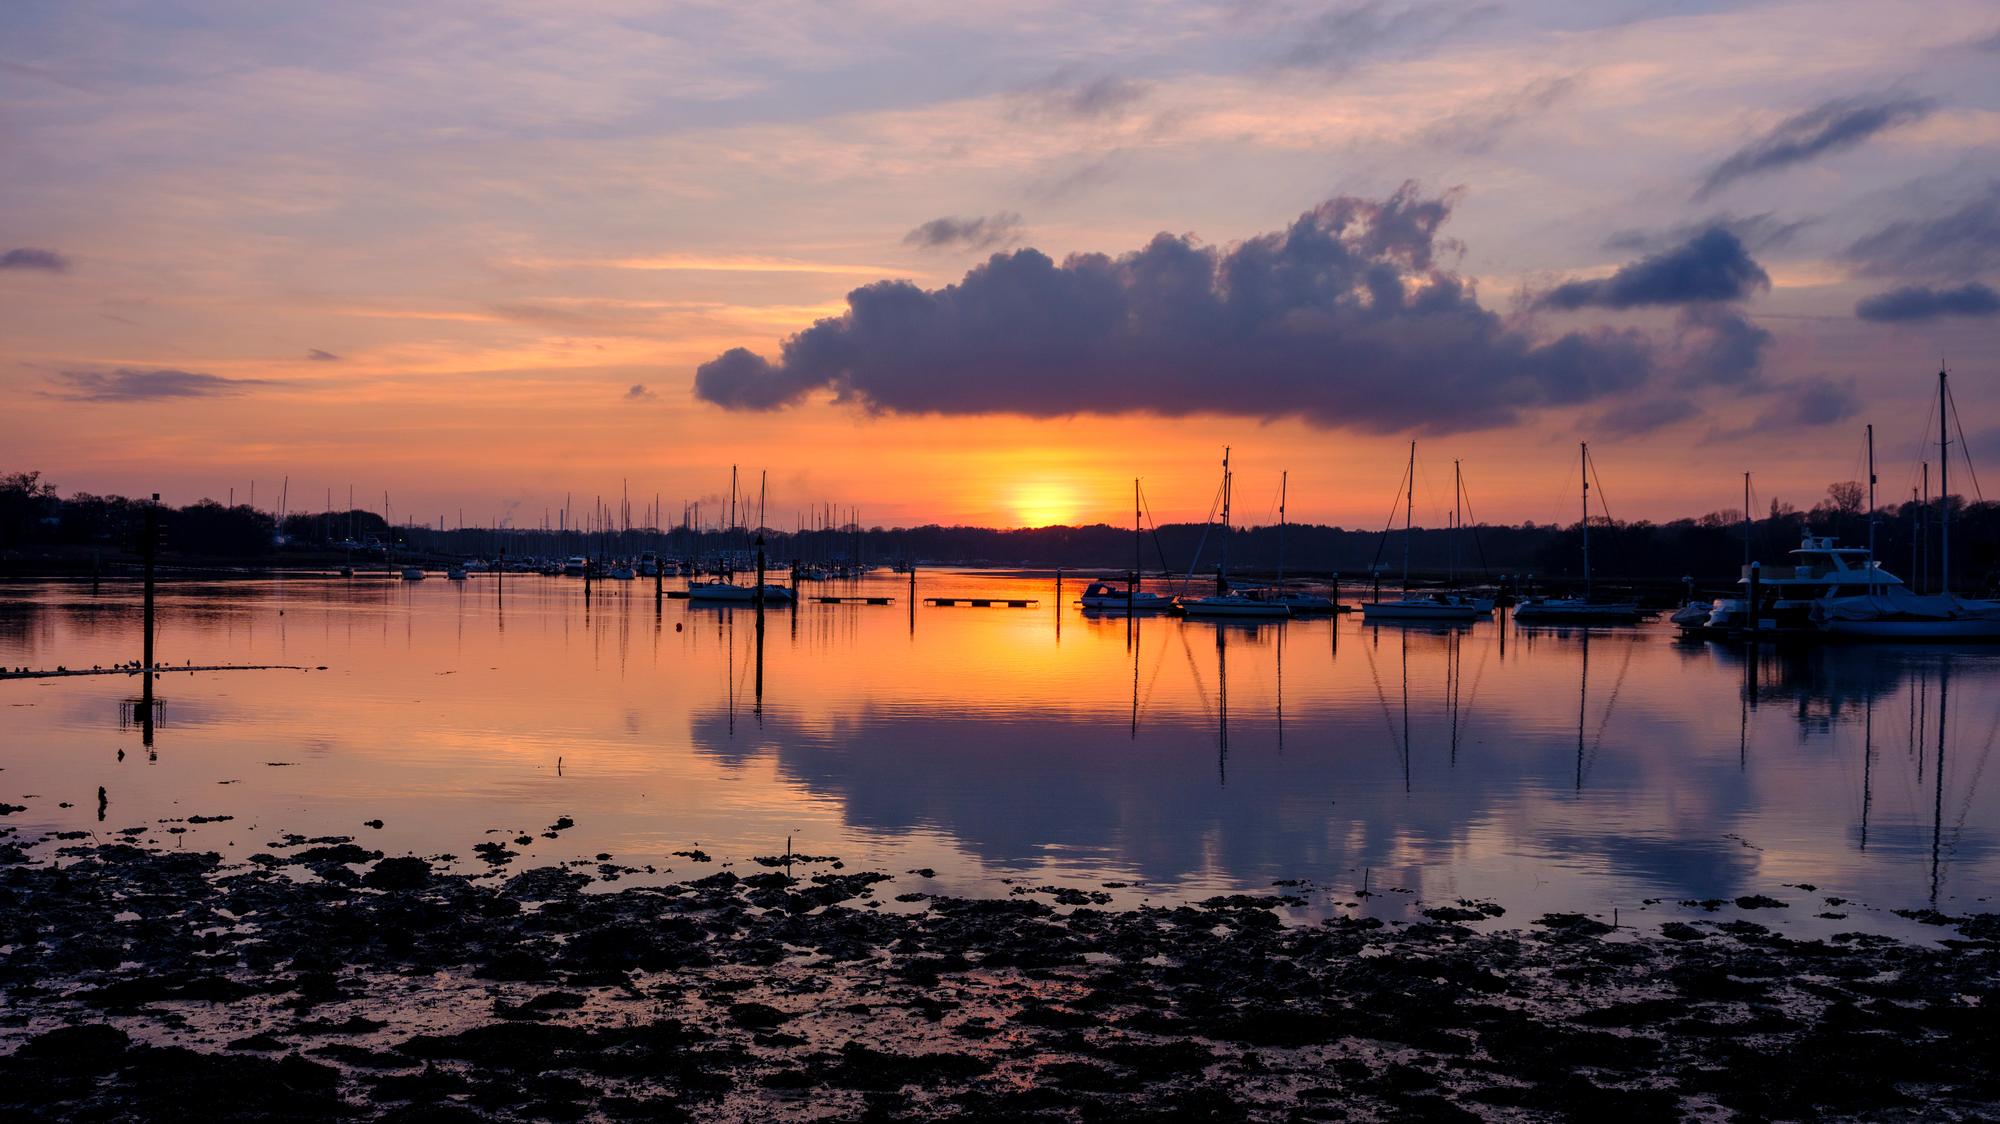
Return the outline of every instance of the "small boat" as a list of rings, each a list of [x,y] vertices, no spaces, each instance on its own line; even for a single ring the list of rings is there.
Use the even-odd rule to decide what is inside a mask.
[[[1468,622],[1477,620],[1491,611],[1491,601],[1452,592],[1438,592],[1413,596],[1409,594],[1410,545],[1413,537],[1413,518],[1416,442],[1412,440],[1404,484],[1405,514],[1405,536],[1403,546],[1403,582],[1406,596],[1398,600],[1366,602],[1362,607],[1365,620],[1429,621],[1434,622]]]
[[[635,579],[635,572],[631,566],[620,563],[610,567],[606,573],[606,577],[611,580],[630,581]]]
[[[425,572],[421,567],[413,566],[406,566],[401,569],[400,575],[402,581],[421,581],[425,579]]]
[[[659,576],[662,572],[661,563],[656,553],[648,551],[641,554],[637,566],[638,575],[645,577],[652,577]]]
[[[1187,616],[1218,618],[1259,618],[1263,619],[1284,618],[1291,616],[1291,609],[1283,601],[1258,596],[1256,591],[1213,595],[1182,602],[1182,609]]]
[[[1086,589],[1079,600],[1084,609],[1107,610],[1157,611],[1169,608],[1173,602],[1172,598],[1158,593],[1118,586],[1106,581],[1094,581]]]
[[[687,591],[689,601],[696,602],[731,604],[752,604],[756,599],[757,586],[746,586],[720,580],[709,582],[698,582],[690,584]],[[764,604],[791,604],[794,598],[792,591],[785,586],[768,583],[762,586]]]
[[[447,571],[446,576],[448,580],[453,581],[462,582],[467,580],[468,574],[466,568],[461,566],[452,566]]]
[[[1364,620],[1456,621],[1476,621],[1491,612],[1490,604],[1482,608],[1480,599],[1454,593],[1441,592],[1395,600],[1362,603]]]
[[[590,569],[590,562],[585,556],[571,556],[563,563],[562,572],[565,576],[578,577],[586,576]]]
[[[1636,623],[1643,614],[1637,602],[1603,602],[1580,598],[1529,597],[1519,602],[1513,611],[1514,620],[1524,623]]]
[[[1330,615],[1349,611],[1348,607],[1340,604],[1330,597],[1303,590],[1272,589],[1265,591],[1266,598],[1284,604],[1292,616]]]
[[[1584,597],[1531,597],[1520,600],[1512,611],[1516,622],[1535,624],[1602,624],[1635,623],[1644,615],[1636,601],[1598,601],[1591,597],[1592,575],[1589,548],[1589,517],[1588,504],[1592,466],[1587,443],[1580,443],[1582,518],[1579,525],[1582,541]]]
[[[1229,450],[1225,448],[1221,494],[1223,541],[1217,572],[1215,595],[1180,601],[1184,615],[1200,618],[1285,618],[1290,616],[1290,609],[1281,602],[1262,598],[1254,591],[1244,592],[1235,590],[1227,580],[1227,550],[1230,531],[1232,476],[1229,464]]]

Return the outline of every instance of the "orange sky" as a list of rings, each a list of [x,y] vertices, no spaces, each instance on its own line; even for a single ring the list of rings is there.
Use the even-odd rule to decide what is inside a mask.
[[[1681,13],[1525,4],[1479,23],[1401,21],[1331,42],[1312,12],[1164,4],[1130,12],[1034,6],[1033,17],[834,4],[780,18],[705,6],[649,15],[606,0],[567,11],[339,12],[312,26],[208,19],[170,5],[124,17],[69,6],[2,13],[0,251],[45,250],[0,270],[0,471],[39,468],[66,490],[247,499],[272,508],[287,476],[294,510],[391,495],[398,517],[539,525],[543,512],[631,489],[635,507],[723,496],[732,466],[769,474],[770,524],[823,501],[859,507],[868,524],[1126,522],[1135,475],[1162,521],[1206,515],[1225,444],[1235,448],[1239,523],[1272,521],[1281,470],[1291,472],[1291,518],[1373,528],[1395,496],[1409,435],[1250,417],[875,415],[814,396],[787,411],[730,413],[693,397],[694,368],[739,345],[771,357],[785,338],[843,310],[849,289],[891,277],[936,290],[998,250],[1126,254],[1163,230],[1225,248],[1284,226],[1334,195],[1382,200],[1408,179],[1451,204],[1440,265],[1476,288],[1478,305],[1537,341],[1571,329],[1631,329],[1671,348],[1673,308],[1529,314],[1531,296],[1569,278],[1601,278],[1709,223],[1740,229],[1769,281],[1729,306],[1768,334],[1759,387],[1652,383],[1624,397],[1531,407],[1506,426],[1422,439],[1417,518],[1439,523],[1457,457],[1483,520],[1573,520],[1576,441],[1589,439],[1614,516],[1662,518],[1736,506],[1745,469],[1760,494],[1810,506],[1830,481],[1861,477],[1862,424],[1875,422],[1885,500],[1908,495],[1938,355],[1952,362],[1975,457],[2000,449],[2000,315],[1889,323],[1856,319],[1856,302],[1896,284],[1962,284],[2000,274],[2000,248],[1971,237],[1941,259],[1891,265],[1855,254],[1868,237],[2000,198],[2000,78],[1975,45],[1992,20],[1982,4],[1936,4],[1916,28],[1898,10],[1857,0]],[[1707,170],[1846,97],[1903,99],[1909,120],[1694,198]],[[121,372],[186,372],[208,382],[192,396],[105,400],[78,391]],[[1840,389],[1849,407],[1818,424],[1769,420],[1810,383]],[[1605,432],[1607,411],[1658,403],[1691,411],[1645,432]],[[990,220],[995,236],[924,246],[919,225],[949,217]]]

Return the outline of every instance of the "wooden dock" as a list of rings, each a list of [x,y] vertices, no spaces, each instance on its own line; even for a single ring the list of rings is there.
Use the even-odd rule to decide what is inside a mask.
[[[890,605],[894,604],[894,598],[885,596],[865,596],[813,595],[807,599],[815,603],[821,604]]]
[[[954,606],[1031,608],[1039,604],[1038,599],[992,598],[946,597],[930,597],[924,599],[925,603],[933,606],[948,607]]]

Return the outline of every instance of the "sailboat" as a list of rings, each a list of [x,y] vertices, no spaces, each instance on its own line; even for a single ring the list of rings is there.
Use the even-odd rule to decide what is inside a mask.
[[[1582,520],[1580,525],[1583,546],[1584,596],[1580,598],[1529,598],[1521,601],[1514,611],[1516,621],[1534,623],[1632,623],[1639,619],[1641,612],[1636,602],[1598,602],[1591,599],[1592,574],[1590,561],[1588,528],[1589,518],[1588,501],[1592,468],[1587,443],[1582,443],[1580,457],[1582,477]]]
[[[1135,564],[1125,589],[1121,589],[1109,582],[1095,581],[1088,586],[1079,601],[1086,610],[1108,611],[1115,610],[1136,612],[1165,610],[1174,604],[1172,597],[1140,589],[1139,583],[1143,573],[1142,554],[1142,508],[1139,479],[1134,479],[1135,520],[1134,529]]]
[[[769,605],[784,605],[793,603],[794,594],[789,588],[773,583],[758,585],[736,585],[725,573],[715,580],[705,582],[691,581],[687,588],[688,601],[696,603],[723,604],[749,604],[759,602]],[[730,510],[730,534],[738,532],[736,511],[738,490],[737,467],[732,466]],[[762,523],[763,498],[760,486],[759,522]],[[761,530],[757,544],[760,557],[762,550]],[[747,512],[747,494],[743,505]]]
[[[1404,597],[1396,600],[1367,602],[1363,606],[1364,619],[1435,622],[1471,622],[1487,614],[1491,608],[1482,608],[1476,599],[1453,593],[1434,593],[1418,597],[1409,595],[1409,564],[1413,525],[1414,466],[1417,443],[1412,440],[1406,472],[1406,509],[1403,563]]]
[[[1950,407],[1946,371],[1940,370],[1938,377],[1940,460],[1941,593],[1929,595],[1916,594],[1899,584],[1877,585],[1873,546],[1876,508],[1872,426],[1868,427],[1869,505],[1868,591],[1859,595],[1826,597],[1814,601],[1809,613],[1814,626],[1829,637],[1910,641],[2000,641],[2000,602],[1964,598],[1950,592],[1948,471]]]
[[[1287,526],[1286,505],[1288,494],[1288,472],[1281,474],[1281,492],[1279,502],[1279,530],[1277,575],[1275,585],[1267,594],[1268,598],[1283,603],[1294,616],[1335,614],[1343,610],[1332,598],[1305,590],[1286,589],[1284,585],[1285,535]]]
[[[1227,550],[1230,532],[1230,511],[1232,476],[1229,465],[1229,451],[1226,447],[1223,463],[1222,506],[1223,542],[1217,574],[1215,594],[1182,602],[1182,609],[1187,615],[1199,617],[1256,618],[1268,619],[1289,617],[1292,611],[1282,602],[1232,591],[1227,579]]]

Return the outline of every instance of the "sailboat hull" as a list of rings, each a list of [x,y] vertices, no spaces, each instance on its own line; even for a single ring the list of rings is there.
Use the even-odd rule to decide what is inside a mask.
[[[1413,601],[1365,602],[1362,607],[1364,619],[1440,621],[1473,621],[1484,615],[1476,605]]]

